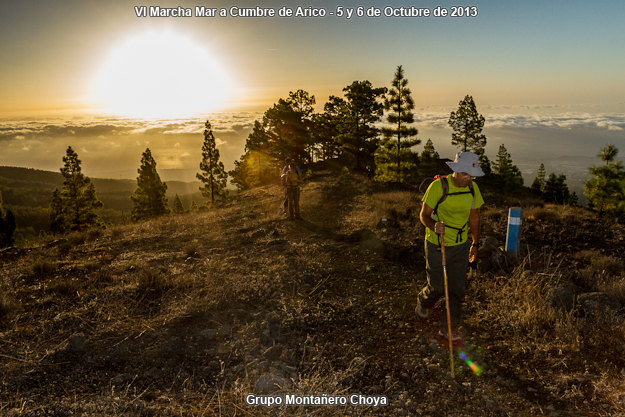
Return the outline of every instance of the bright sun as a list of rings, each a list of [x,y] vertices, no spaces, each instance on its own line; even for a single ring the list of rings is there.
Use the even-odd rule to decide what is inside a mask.
[[[94,85],[94,97],[97,103],[108,111],[136,117],[176,117],[214,110],[222,105],[227,93],[232,93],[228,76],[216,61],[206,50],[188,39],[170,32],[151,32],[133,38],[116,48],[97,74]]]

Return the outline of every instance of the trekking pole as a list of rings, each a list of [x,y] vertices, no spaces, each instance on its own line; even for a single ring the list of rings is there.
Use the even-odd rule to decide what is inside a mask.
[[[444,279],[445,303],[446,307],[447,327],[448,333],[449,349],[450,365],[451,371],[451,375],[455,380],[455,374],[454,365],[452,336],[451,325],[451,319],[449,298],[448,281],[446,266],[446,260],[444,239],[444,235],[442,235],[441,242],[440,246],[441,246],[442,263]]]

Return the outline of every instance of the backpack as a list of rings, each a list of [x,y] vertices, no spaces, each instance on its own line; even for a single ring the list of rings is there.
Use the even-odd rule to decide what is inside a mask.
[[[440,179],[443,193],[433,209],[432,216],[437,215],[438,218],[438,209],[441,203],[442,203],[446,200],[448,196],[467,194],[471,194],[473,199],[472,204],[472,210],[475,206],[475,194],[472,182],[468,184],[469,191],[449,192],[449,184],[447,179],[448,175],[437,175],[432,178],[427,178],[420,184],[419,189],[423,194],[433,182]],[[458,228],[446,224],[445,227],[453,229],[458,231],[456,239],[456,244],[460,241],[464,230],[468,223],[468,222],[460,228]],[[439,247],[440,245],[440,234],[439,236]]]

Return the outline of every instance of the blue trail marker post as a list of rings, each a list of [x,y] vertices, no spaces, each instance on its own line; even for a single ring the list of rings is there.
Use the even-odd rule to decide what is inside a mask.
[[[519,207],[513,207],[509,209],[509,215],[507,232],[506,245],[506,251],[510,257],[517,257],[519,252],[519,247],[522,219],[521,221],[522,209]]]

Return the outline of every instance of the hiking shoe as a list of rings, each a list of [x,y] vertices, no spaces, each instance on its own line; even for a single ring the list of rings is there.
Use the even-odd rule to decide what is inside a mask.
[[[417,316],[423,319],[427,318],[429,315],[429,309],[425,308],[423,308],[420,302],[418,302],[415,309],[415,312]]]
[[[463,338],[462,334],[458,329],[452,328],[452,343],[456,343],[460,342],[464,339]],[[445,338],[446,339],[448,339],[448,333],[447,328],[445,328],[439,330],[439,335]]]

